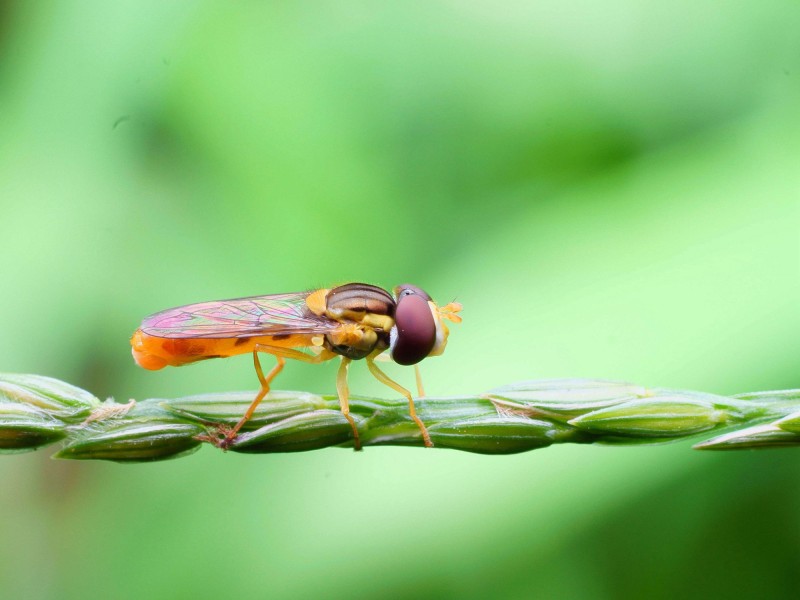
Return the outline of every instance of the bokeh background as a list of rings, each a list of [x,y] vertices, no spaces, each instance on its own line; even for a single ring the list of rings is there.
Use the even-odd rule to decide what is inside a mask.
[[[384,285],[415,282],[443,303],[456,298],[466,307],[445,356],[422,363],[427,390],[432,395],[478,392],[526,378],[593,377],[726,394],[800,387],[800,5],[791,0],[637,2],[629,0],[555,2],[86,2],[0,2],[0,369],[53,376],[118,400],[256,388],[251,362],[245,357],[150,373],[133,365],[127,339],[143,317],[162,308],[204,300],[306,289],[354,280]],[[488,598],[792,597],[800,570],[800,456],[795,450],[702,454],[683,443],[647,448],[559,447],[504,458],[404,448],[337,449],[285,456],[227,456],[208,448],[182,460],[146,465],[52,461],[49,450],[0,458],[0,585],[5,598],[399,597]],[[276,388],[332,392],[336,365],[289,364]],[[354,392],[386,394],[360,364],[351,369]],[[413,386],[411,370],[388,366],[391,375]]]

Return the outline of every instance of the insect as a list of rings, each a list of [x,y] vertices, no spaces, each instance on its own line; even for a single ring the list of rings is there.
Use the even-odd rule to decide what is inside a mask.
[[[336,383],[341,410],[352,429],[355,449],[360,449],[358,430],[349,409],[348,368],[352,360],[365,359],[370,372],[381,382],[407,398],[411,417],[419,427],[425,446],[433,447],[429,433],[416,412],[411,393],[384,373],[375,363],[375,358],[388,349],[391,358],[400,365],[417,365],[423,358],[443,354],[450,333],[444,321],[461,322],[461,304],[454,302],[440,308],[421,288],[406,284],[395,287],[393,296],[380,287],[362,283],[349,283],[338,287],[294,293],[268,295],[193,304],[162,311],[146,318],[130,340],[135,361],[144,369],[157,370],[167,366],[180,366],[207,359],[252,353],[256,372],[261,385],[259,392],[241,419],[216,445],[226,450],[269,391],[271,383],[283,368],[287,358],[310,363],[319,363],[341,356]],[[259,352],[276,356],[277,364],[265,375],[260,364]],[[417,386],[422,396],[421,382],[417,368]],[[309,348],[312,353],[303,352],[300,348]]]

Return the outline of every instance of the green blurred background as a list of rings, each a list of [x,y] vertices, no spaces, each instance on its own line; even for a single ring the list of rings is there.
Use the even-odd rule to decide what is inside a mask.
[[[638,2],[634,0],[518,2],[299,3],[87,2],[0,2],[0,370],[51,375],[118,400],[256,388],[251,362],[245,357],[150,373],[133,365],[127,339],[143,317],[162,308],[204,300],[306,289],[353,280],[378,284],[417,283],[444,304],[456,297],[465,307],[445,356],[422,363],[428,394],[473,393],[527,378],[594,377],[728,394],[800,386],[800,5],[792,0]],[[189,458],[153,465],[55,462],[47,450],[0,459],[0,584],[4,598],[398,597],[485,598],[789,597],[796,594],[800,557],[800,466],[798,452],[700,453],[683,444],[643,448],[557,447],[506,458],[398,447],[269,456],[224,455],[206,448]],[[336,364],[289,364],[276,388],[331,392]],[[361,365],[353,366],[353,391],[386,395]],[[389,365],[389,374],[413,386],[411,370]]]

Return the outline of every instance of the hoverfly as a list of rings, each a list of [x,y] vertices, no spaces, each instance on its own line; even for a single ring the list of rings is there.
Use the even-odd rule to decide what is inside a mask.
[[[167,366],[180,366],[207,359],[252,353],[256,372],[261,385],[260,390],[241,419],[216,445],[227,448],[267,394],[274,379],[283,368],[286,358],[317,364],[341,356],[341,362],[337,375],[337,391],[342,412],[352,428],[355,448],[360,449],[358,430],[349,409],[348,367],[352,360],[365,359],[370,372],[381,382],[407,398],[411,417],[420,429],[425,446],[433,447],[428,431],[416,412],[411,393],[386,375],[375,363],[376,357],[388,349],[391,358],[400,365],[415,365],[426,357],[443,354],[449,332],[444,320],[460,323],[461,304],[454,302],[440,308],[421,288],[406,284],[395,287],[393,296],[380,287],[361,283],[349,283],[335,288],[198,303],[166,310],[147,317],[130,339],[134,360],[144,369],[157,370]],[[259,352],[276,356],[277,363],[265,376],[260,363]],[[417,369],[417,385],[422,396],[420,377]],[[310,348],[313,354],[305,353],[298,348]]]

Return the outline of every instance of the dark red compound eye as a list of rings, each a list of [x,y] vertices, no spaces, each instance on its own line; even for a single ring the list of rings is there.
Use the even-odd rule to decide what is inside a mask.
[[[412,287],[405,287],[398,293],[395,314],[395,329],[392,341],[391,350],[392,359],[400,365],[412,365],[418,363],[430,353],[436,343],[436,324],[427,299],[427,294],[423,296],[416,293],[402,293]]]
[[[395,295],[398,300],[402,297],[414,294],[419,295],[427,301],[431,301],[431,298],[425,291],[418,287],[410,284],[401,284],[403,285],[396,286],[394,290]]]

